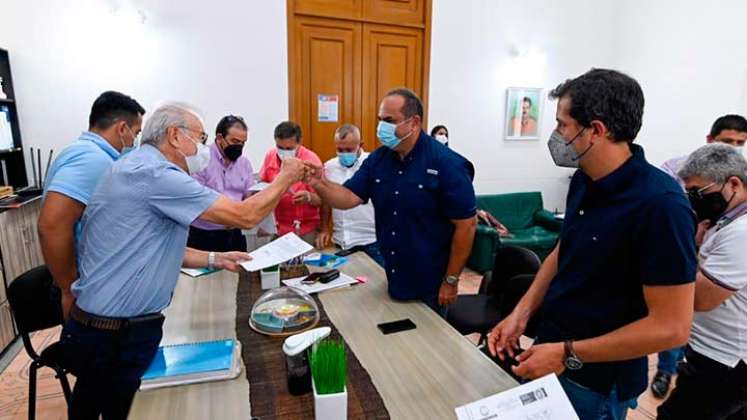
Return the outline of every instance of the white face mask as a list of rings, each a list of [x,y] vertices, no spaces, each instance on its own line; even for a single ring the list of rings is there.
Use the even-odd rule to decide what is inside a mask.
[[[284,160],[290,158],[292,158],[296,156],[297,149],[287,150],[278,148],[277,151],[280,160]]]
[[[440,134],[435,136],[435,139],[444,145],[448,143],[448,138],[446,135]]]
[[[193,175],[202,171],[207,168],[210,162],[210,149],[202,143],[195,141],[188,136],[187,136],[196,146],[197,150],[195,154],[188,156],[182,153],[185,158],[189,174]]]

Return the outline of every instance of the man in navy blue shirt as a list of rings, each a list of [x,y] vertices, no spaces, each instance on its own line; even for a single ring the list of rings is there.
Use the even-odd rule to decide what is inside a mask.
[[[558,86],[550,95],[558,101],[556,116],[557,126],[547,145],[557,166],[581,168],[573,176],[567,197],[566,216],[558,245],[543,264],[532,285],[511,314],[494,328],[488,340],[491,353],[512,358],[531,315],[535,315],[535,344],[518,356],[514,372],[523,378],[532,379],[551,373],[557,374],[580,419],[622,419],[648,385],[646,355],[685,344],[692,324],[696,257],[694,240],[696,223],[691,207],[678,184],[671,177],[646,162],[642,147],[632,144],[641,126],[644,101],[642,90],[633,78],[613,70],[595,69]]]
[[[437,141],[422,131],[423,108],[420,99],[410,89],[400,88],[391,91],[383,98],[378,114],[377,136],[384,146],[371,153],[356,174],[343,185],[335,184],[324,177],[322,168],[316,167],[310,183],[327,204],[336,209],[348,209],[373,200],[377,239],[384,257],[390,297],[400,300],[420,299],[442,316],[446,314],[447,307],[456,301],[459,276],[471,250],[476,224],[476,208],[474,191],[472,185],[472,166],[466,159]]]

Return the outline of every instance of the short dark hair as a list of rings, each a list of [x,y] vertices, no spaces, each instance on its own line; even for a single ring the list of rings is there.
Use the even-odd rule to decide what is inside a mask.
[[[533,103],[531,99],[532,98],[530,98],[526,96],[524,98],[523,96],[522,102],[528,102],[530,106],[531,107]]]
[[[729,114],[720,117],[714,122],[710,131],[710,136],[715,137],[719,135],[722,131],[727,130],[734,130],[740,132],[747,132],[747,121],[744,116],[733,114]]]
[[[444,125],[437,125],[433,127],[430,133],[431,137],[435,137],[436,133],[441,129],[442,129],[446,130],[447,136],[448,138],[449,133],[448,128]]]
[[[607,69],[593,69],[576,78],[567,80],[551,91],[550,96],[553,100],[568,96],[570,100],[570,114],[582,127],[590,127],[593,120],[597,120],[603,122],[609,131],[613,140],[632,142],[636,137],[641,127],[644,107],[644,96],[641,88],[636,80],[621,72]]]
[[[218,123],[216,127],[216,136],[220,135],[225,138],[228,134],[228,131],[233,127],[237,125],[241,127],[245,131],[249,130],[243,118],[243,117],[231,115],[223,117]]]
[[[99,96],[93,103],[89,117],[89,128],[96,128],[104,130],[110,127],[119,120],[125,120],[131,125],[138,117],[146,113],[145,109],[136,101],[131,97],[115,91],[106,91]]]
[[[300,142],[302,136],[301,127],[294,122],[290,121],[284,121],[277,125],[274,130],[274,139],[283,139],[288,138],[295,137],[297,143]]]
[[[387,97],[392,96],[401,96],[405,99],[404,104],[401,110],[405,117],[406,118],[410,118],[417,114],[422,120],[423,116],[423,107],[422,102],[415,92],[410,89],[403,87],[390,90],[385,96]]]

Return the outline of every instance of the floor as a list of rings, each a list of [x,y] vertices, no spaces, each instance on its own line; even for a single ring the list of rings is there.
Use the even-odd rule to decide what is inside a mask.
[[[28,392],[28,367],[30,360],[22,350],[0,375],[0,420],[21,420],[27,418],[28,408],[27,396]],[[66,418],[64,401],[59,383],[54,377],[50,369],[43,369],[39,372],[37,394],[37,420],[61,420]],[[639,399],[639,407],[627,415],[629,420],[645,420],[656,419],[656,407],[662,402],[654,398],[650,391],[646,391]],[[472,294],[477,292],[481,277],[477,273],[467,270],[461,278],[459,294]],[[58,327],[36,333],[32,339],[35,348],[40,349],[57,340],[59,336],[60,329]],[[649,361],[650,366],[649,373],[653,376],[656,366],[656,356],[650,356]],[[469,337],[475,341],[477,337]]]

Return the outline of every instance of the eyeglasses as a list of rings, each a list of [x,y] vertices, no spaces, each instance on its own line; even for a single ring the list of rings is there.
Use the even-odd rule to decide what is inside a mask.
[[[198,139],[202,144],[206,143],[209,137],[207,133],[203,132],[199,132],[195,130],[193,130],[188,127],[184,126],[181,126],[177,128],[187,131],[192,132],[199,133],[199,135]]]
[[[705,186],[701,188],[694,188],[687,190],[687,193],[688,197],[695,199],[702,199],[705,194],[703,193],[716,184],[717,183],[713,182],[712,183]],[[723,185],[722,188],[723,190]]]

